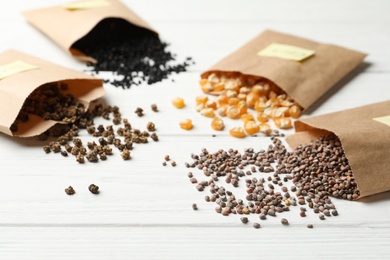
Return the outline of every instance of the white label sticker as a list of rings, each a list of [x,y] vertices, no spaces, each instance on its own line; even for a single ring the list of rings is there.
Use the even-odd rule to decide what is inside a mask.
[[[313,50],[306,49],[294,46],[276,43],[272,43],[258,53],[259,56],[275,57],[285,59],[297,61],[301,61],[311,56],[315,53]]]
[[[19,60],[2,66],[0,66],[0,79],[2,79],[12,75],[15,74],[25,71],[31,70],[33,69],[37,69],[38,67],[24,62]]]
[[[387,116],[386,116],[374,118],[372,119],[376,121],[387,125],[390,126],[390,115],[389,115]]]

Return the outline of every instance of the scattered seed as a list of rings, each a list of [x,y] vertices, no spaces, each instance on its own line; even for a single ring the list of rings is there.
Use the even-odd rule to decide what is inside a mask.
[[[152,104],[151,107],[152,111],[157,112],[158,112],[158,108],[156,104]]]
[[[195,203],[193,203],[192,206],[193,210],[198,210],[197,204]]]
[[[254,221],[253,226],[255,229],[259,229],[261,226],[259,223],[255,222]]]
[[[313,227],[313,225],[311,224],[307,224],[307,228],[312,229]]]
[[[283,218],[282,217],[281,222],[283,225],[289,225],[289,223],[287,219]]]
[[[69,186],[69,187],[65,189],[66,194],[70,195],[74,195],[75,193],[75,191],[72,186]]]
[[[241,217],[240,219],[243,224],[247,224],[249,221],[247,217]]]
[[[99,187],[94,184],[90,184],[88,188],[90,192],[94,194],[98,194],[99,192]]]

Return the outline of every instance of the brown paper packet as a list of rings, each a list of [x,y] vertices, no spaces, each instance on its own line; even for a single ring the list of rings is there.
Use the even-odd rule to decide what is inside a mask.
[[[311,105],[330,89],[339,81],[361,63],[366,54],[329,44],[320,43],[294,36],[269,30],[266,30],[249,42],[237,50],[214,65],[208,70],[201,74],[201,78],[207,78],[212,72],[238,72],[247,75],[262,77],[274,83],[295,100],[302,108],[307,108]],[[270,45],[275,43],[293,46],[303,48],[314,51],[314,55],[301,61],[292,60],[275,57],[260,56],[258,53]]]
[[[297,121],[295,123],[295,129],[296,133],[287,137],[287,141],[292,148],[296,148],[299,144],[306,144],[315,139],[330,132],[338,136],[348,159],[360,193],[360,198],[390,190],[390,105],[390,101],[383,102],[319,116]]]
[[[57,121],[47,120],[37,116],[31,115],[29,121],[21,126],[17,132],[12,132],[10,129],[15,120],[27,97],[37,88],[47,83],[63,82],[68,84],[68,91],[87,108],[90,102],[103,96],[105,93],[102,80],[71,69],[66,68],[14,50],[9,50],[4,52],[0,53],[0,66],[6,66],[16,61],[20,61],[36,67],[33,69],[24,71],[9,75],[0,79],[0,106],[2,110],[0,114],[0,131],[8,135],[26,137],[39,135],[57,123]]]
[[[154,34],[158,34],[147,23],[122,3],[117,0],[99,0],[107,4],[100,6],[98,5],[93,7],[76,9],[68,9],[72,3],[28,11],[22,13],[30,23],[54,41],[54,42],[80,60],[93,62],[97,61],[92,57],[87,57],[82,51],[84,46],[93,45],[100,41],[106,37],[123,37],[124,35],[133,33],[141,28],[143,28]],[[86,3],[86,0],[81,0],[73,3]]]

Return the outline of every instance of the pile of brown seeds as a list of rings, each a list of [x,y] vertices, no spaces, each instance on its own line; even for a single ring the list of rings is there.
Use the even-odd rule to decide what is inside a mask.
[[[314,141],[309,144],[300,146],[294,152],[289,152],[279,139],[272,137],[273,144],[269,146],[267,150],[256,151],[252,148],[248,148],[242,153],[233,149],[226,151],[221,149],[211,154],[204,148],[199,155],[191,154],[193,161],[185,164],[187,168],[199,168],[208,179],[199,182],[192,172],[187,173],[191,183],[195,184],[197,190],[201,192],[208,188],[211,195],[205,195],[206,202],[216,202],[215,211],[225,216],[232,214],[247,215],[256,213],[261,221],[290,210],[291,206],[300,206],[300,216],[305,217],[307,213],[306,205],[321,219],[339,215],[335,206],[332,202],[330,196],[351,200],[359,197],[359,192],[346,157],[336,136],[330,135]],[[239,186],[241,178],[245,178],[246,192],[245,200],[236,197],[231,190],[217,184],[222,177],[232,189]],[[265,178],[248,177],[258,172],[263,173],[268,173],[269,177]],[[288,225],[288,219],[282,219],[282,225]],[[312,228],[312,224],[308,224],[308,228]],[[255,225],[257,229],[261,225]]]
[[[40,139],[45,140],[49,137],[55,136],[58,138],[42,148],[46,153],[55,152],[67,157],[70,154],[76,157],[76,161],[80,163],[89,162],[96,162],[105,160],[114,153],[112,147],[117,148],[121,154],[122,160],[127,160],[131,159],[131,152],[134,144],[141,144],[148,143],[149,137],[154,141],[158,141],[155,124],[150,121],[146,126],[147,130],[142,131],[139,129],[133,128],[128,119],[122,117],[122,115],[117,106],[113,106],[100,104],[96,104],[94,107],[85,113],[73,124],[55,127],[49,130],[40,136]],[[78,136],[80,129],[85,129],[93,137],[97,138],[97,144],[95,141],[84,143]],[[94,118],[101,117],[106,120],[111,120],[112,115],[112,124],[104,126],[100,124],[96,126],[94,122]]]
[[[11,127],[11,132],[16,132],[18,129],[18,124],[29,121],[29,114],[33,114],[41,117],[47,120],[51,120],[69,123],[76,121],[85,111],[85,106],[72,96],[68,91],[68,85],[62,82],[57,82],[55,83],[51,83],[45,84],[34,90],[25,101],[15,121]]]

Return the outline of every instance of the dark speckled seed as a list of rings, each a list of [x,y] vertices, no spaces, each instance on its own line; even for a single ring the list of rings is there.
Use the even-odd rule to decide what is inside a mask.
[[[176,56],[167,50],[168,44],[164,42],[154,33],[143,28],[134,26],[130,29],[128,24],[125,27],[129,29],[123,29],[125,26],[119,21],[112,22],[112,19],[99,23],[97,31],[109,31],[112,33],[103,34],[99,35],[90,33],[90,37],[87,36],[83,41],[79,41],[74,47],[82,52],[98,61],[97,63],[88,63],[87,65],[92,68],[93,72],[98,73],[101,71],[111,71],[118,75],[122,76],[121,79],[106,80],[116,87],[129,88],[133,85],[138,85],[144,82],[151,84],[167,79],[169,75],[186,71],[187,67],[194,62],[189,58],[179,64],[173,64],[175,60]],[[123,33],[127,30],[131,30],[131,33]],[[94,44],[87,44],[92,41]],[[124,37],[124,35],[129,35],[129,37]],[[121,30],[115,28],[123,28]]]

